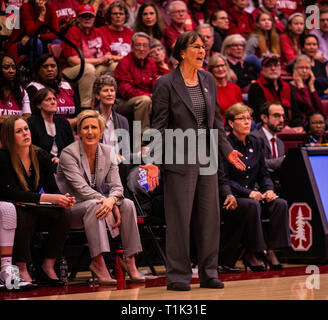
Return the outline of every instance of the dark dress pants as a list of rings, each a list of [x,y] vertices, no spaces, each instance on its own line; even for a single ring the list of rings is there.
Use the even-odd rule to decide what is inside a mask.
[[[48,231],[49,233],[48,239],[45,250],[45,258],[60,258],[61,254],[62,254],[65,241],[70,228],[71,220],[71,216],[70,211],[63,209],[65,208],[27,207],[16,206],[17,218],[17,227],[15,233],[15,238],[13,252],[13,258],[15,262],[31,262],[31,242],[33,234],[35,230]]]
[[[261,219],[261,208],[258,201],[247,198],[237,198],[238,207],[234,210],[227,210],[223,209],[221,214],[223,223],[221,226],[220,253],[219,260],[219,264],[233,267],[238,259],[242,250],[245,249],[245,250],[253,253],[263,251],[265,248]]]
[[[189,284],[192,276],[192,272],[190,260],[190,232],[192,232],[197,254],[197,258],[198,270],[200,281],[205,281],[213,278],[218,279],[217,270],[219,239],[219,233],[220,219],[218,194],[217,175],[199,175],[199,168],[191,166],[184,175],[169,171],[164,171],[164,195],[165,217],[167,226],[166,237],[166,244],[167,264],[166,268],[167,278],[167,284],[178,282]]]

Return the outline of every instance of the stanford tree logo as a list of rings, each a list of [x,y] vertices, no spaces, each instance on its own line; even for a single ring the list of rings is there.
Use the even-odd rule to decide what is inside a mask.
[[[309,222],[312,218],[312,211],[310,207],[309,207],[307,203],[293,203],[289,210],[289,226],[293,233],[291,236],[291,244],[294,251],[308,251],[312,245],[312,227]]]

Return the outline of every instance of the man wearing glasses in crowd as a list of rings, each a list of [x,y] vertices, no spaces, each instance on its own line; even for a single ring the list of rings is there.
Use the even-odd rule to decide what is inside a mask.
[[[285,130],[296,132],[303,132],[303,127],[295,126],[299,122],[299,118],[301,115],[298,111],[298,106],[289,84],[281,79],[281,68],[279,55],[269,54],[264,56],[261,63],[262,65],[260,77],[258,78],[256,82],[251,85],[248,94],[248,105],[254,110],[255,122],[261,122],[260,111],[266,101],[279,101],[284,110],[286,122]]]
[[[149,58],[150,46],[150,37],[146,34],[142,32],[133,33],[132,40],[132,51],[126,56],[120,60],[114,72],[114,76],[118,82],[118,91],[124,102],[119,104],[117,111],[125,116],[133,111],[135,121],[141,121],[141,133],[150,128],[150,118],[152,107],[152,102],[151,98],[155,83],[157,79],[157,67],[155,62]]]
[[[262,126],[258,130],[254,130],[250,133],[259,139],[263,141],[263,151],[267,168],[270,174],[275,187],[275,192],[279,192],[279,176],[281,165],[285,157],[285,153],[284,144],[281,139],[278,138],[277,134],[283,130],[284,126],[285,114],[284,110],[279,101],[270,101],[265,103],[260,110],[260,115]]]

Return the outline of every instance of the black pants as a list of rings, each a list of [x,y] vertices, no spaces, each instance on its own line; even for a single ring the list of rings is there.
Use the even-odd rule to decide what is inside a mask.
[[[48,231],[49,233],[45,251],[45,258],[60,258],[62,253],[65,241],[70,228],[71,218],[70,212],[62,208],[30,207],[26,207],[16,206],[17,218],[17,227],[15,233],[15,238],[13,252],[13,258],[15,262],[31,262],[31,242],[33,234],[36,229],[42,231]]]
[[[288,209],[286,201],[279,198],[269,203],[263,204],[253,199],[247,198],[237,198],[238,208],[235,210],[222,210],[222,218],[223,224],[221,228],[220,252],[219,263],[223,265],[234,266],[240,254],[242,249],[252,253],[260,252],[266,249],[278,249],[290,246],[290,236],[288,222]],[[266,238],[264,241],[264,235],[262,225],[261,218],[270,218],[266,230]]]

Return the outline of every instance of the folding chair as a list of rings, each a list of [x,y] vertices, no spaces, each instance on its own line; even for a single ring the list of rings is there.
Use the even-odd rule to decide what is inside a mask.
[[[165,230],[165,223],[164,214],[160,215],[159,211],[152,215],[154,204],[153,199],[156,194],[161,194],[161,188],[146,192],[146,190],[141,187],[138,182],[139,178],[139,169],[136,165],[130,172],[128,176],[126,185],[129,196],[134,203],[136,208],[137,214],[137,220],[140,232],[141,239],[144,244],[145,240],[149,239],[154,246],[157,251],[158,256],[162,264],[166,266],[166,256],[160,244],[159,240],[164,238],[155,235],[154,230]],[[153,256],[150,251],[151,259],[147,253],[148,252],[144,252],[147,263],[153,275],[158,275],[153,265]],[[148,210],[147,214],[143,208],[143,204],[147,204]],[[145,229],[146,234],[142,233]]]

